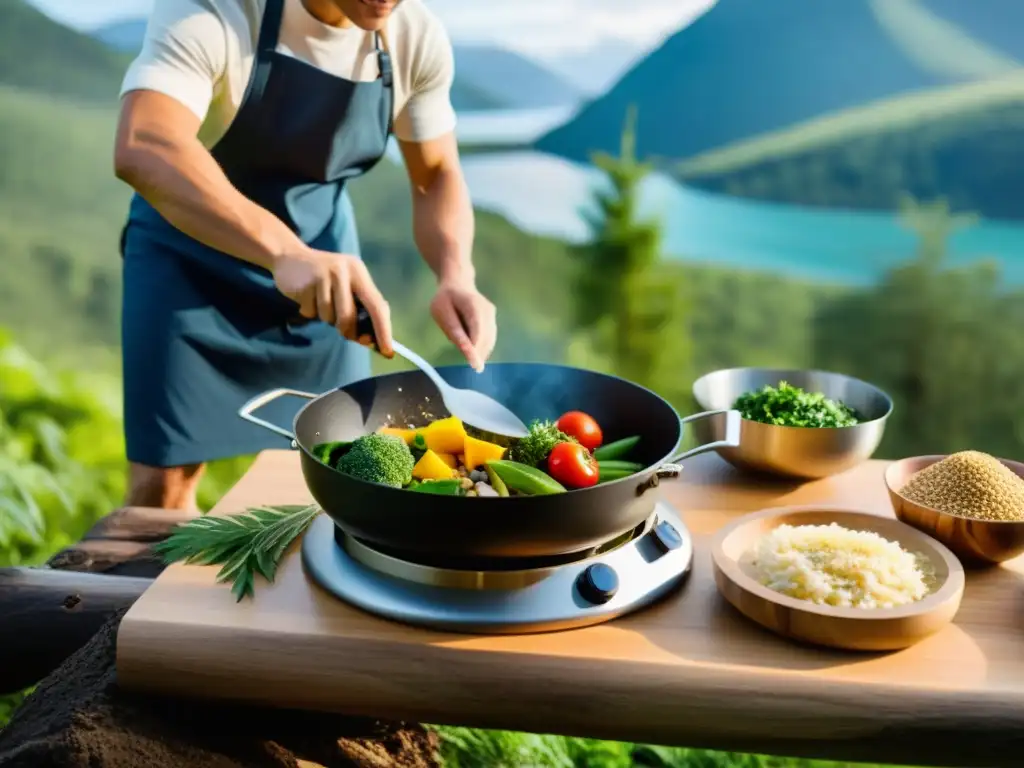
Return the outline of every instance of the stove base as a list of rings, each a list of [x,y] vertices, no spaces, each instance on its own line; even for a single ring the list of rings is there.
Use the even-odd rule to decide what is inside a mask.
[[[478,588],[432,584],[387,575],[366,565],[335,542],[335,524],[324,514],[313,522],[303,539],[302,556],[305,569],[320,586],[342,600],[365,611],[395,621],[444,631],[481,634],[519,634],[563,630],[601,623],[645,607],[681,586],[692,566],[693,549],[689,533],[675,511],[663,501],[658,503],[652,527],[642,536],[611,551],[577,562],[546,569],[517,572],[523,585],[512,588]],[[473,572],[460,572],[459,583],[473,583]],[[439,572],[437,582],[444,582],[453,572]],[[492,574],[480,574],[479,583],[485,582]]]

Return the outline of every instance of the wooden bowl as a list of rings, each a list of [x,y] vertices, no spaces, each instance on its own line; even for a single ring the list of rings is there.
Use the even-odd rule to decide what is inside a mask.
[[[902,496],[899,491],[915,473],[945,458],[944,454],[907,458],[890,464],[885,473],[885,480],[894,512],[897,518],[942,542],[969,565],[989,565],[1004,562],[1024,553],[1024,521],[1014,522],[977,520],[946,513],[914,502]],[[1024,479],[1024,464],[1000,458],[1001,463],[1020,477]]]
[[[747,617],[782,636],[812,644],[859,651],[890,651],[908,647],[940,630],[952,620],[959,607],[965,584],[964,569],[951,551],[927,535],[896,520],[866,513],[822,506],[808,506],[771,509],[745,516],[720,530],[713,540],[712,553],[715,581],[724,598]],[[908,550],[927,557],[934,570],[936,580],[932,592],[916,603],[892,608],[869,609],[823,606],[784,595],[762,585],[756,578],[752,556],[759,538],[781,525],[826,525],[833,522],[852,530],[872,531]]]

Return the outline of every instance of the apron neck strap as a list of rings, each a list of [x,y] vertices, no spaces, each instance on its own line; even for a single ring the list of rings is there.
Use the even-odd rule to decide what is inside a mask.
[[[386,88],[391,88],[393,80],[393,73],[390,56],[387,50],[387,44],[383,33],[379,30],[374,32],[374,47],[378,58],[379,76]]]
[[[266,0],[263,17],[261,23],[257,46],[258,52],[262,54],[272,53],[276,50],[279,39],[279,35],[282,22],[285,0]]]

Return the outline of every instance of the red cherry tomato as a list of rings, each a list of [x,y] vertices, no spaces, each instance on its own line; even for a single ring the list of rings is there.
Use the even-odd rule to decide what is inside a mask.
[[[599,468],[596,461],[586,448],[579,444],[564,442],[556,445],[549,455],[547,462],[550,475],[565,486],[572,488],[580,488],[589,487],[597,484],[599,477]]]
[[[589,415],[580,411],[571,411],[562,415],[557,422],[557,429],[574,438],[589,451],[593,451],[601,445],[603,440],[602,432],[596,421]]]

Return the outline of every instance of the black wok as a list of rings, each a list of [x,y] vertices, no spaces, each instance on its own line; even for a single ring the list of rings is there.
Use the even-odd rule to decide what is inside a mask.
[[[592,549],[642,524],[653,513],[659,476],[679,472],[673,463],[713,448],[738,445],[739,413],[715,411],[686,418],[727,418],[726,440],[677,453],[684,423],[670,404],[651,391],[619,378],[576,368],[544,364],[492,363],[479,375],[466,366],[438,368],[441,375],[454,386],[477,389],[498,399],[528,424],[535,419],[556,419],[567,410],[582,410],[593,416],[602,427],[606,443],[636,434],[642,438],[630,458],[648,467],[633,476],[584,489],[533,497],[449,497],[415,493],[351,478],[319,462],[310,451],[321,442],[353,439],[386,425],[419,426],[446,415],[434,384],[418,370],[365,379],[318,396],[284,389],[268,392],[251,400],[238,412],[241,417],[289,438],[300,451],[303,476],[314,499],[344,532],[386,551],[423,562],[443,560],[447,564],[499,558],[551,558]],[[295,415],[292,433],[253,415],[255,410],[287,394],[311,400]]]

